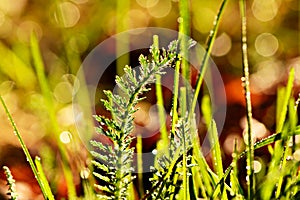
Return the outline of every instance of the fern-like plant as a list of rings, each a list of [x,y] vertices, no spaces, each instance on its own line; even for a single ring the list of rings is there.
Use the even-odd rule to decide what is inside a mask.
[[[16,197],[18,196],[17,193],[15,184],[15,180],[12,175],[10,170],[7,166],[3,166],[3,169],[7,179],[7,185],[9,186],[8,193],[6,193],[10,196],[10,200],[15,200],[19,199]]]
[[[117,76],[116,81],[118,87],[122,94],[114,94],[110,91],[105,91],[108,100],[102,100],[107,110],[111,112],[112,120],[103,116],[94,116],[100,125],[96,130],[99,133],[108,137],[112,142],[111,146],[95,141],[91,141],[91,144],[98,149],[101,153],[97,152],[97,150],[91,152],[95,159],[93,163],[102,173],[94,172],[94,175],[104,184],[97,184],[96,186],[102,193],[98,195],[102,199],[126,199],[128,195],[128,187],[134,177],[130,176],[133,170],[132,165],[133,148],[129,146],[133,138],[130,134],[131,134],[134,128],[133,121],[133,114],[137,111],[136,107],[137,103],[143,99],[140,95],[150,89],[146,86],[153,83],[157,74],[163,74],[165,68],[172,66],[176,57],[178,43],[175,41],[170,43],[168,50],[163,49],[161,50],[155,46],[150,47],[150,56],[148,57],[141,55],[139,59],[140,65],[141,67],[136,71],[127,65],[124,69],[125,75],[121,77]]]

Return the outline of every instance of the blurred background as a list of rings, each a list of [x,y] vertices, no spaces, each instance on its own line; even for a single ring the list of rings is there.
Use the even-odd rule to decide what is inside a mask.
[[[39,155],[42,159],[43,165],[57,198],[66,197],[67,191],[62,172],[62,163],[58,148],[57,141],[63,144],[68,156],[78,195],[82,190],[80,174],[88,173],[89,160],[87,151],[77,135],[72,104],[72,94],[82,83],[77,79],[76,74],[82,62],[91,50],[104,40],[119,32],[141,27],[157,27],[178,30],[179,13],[177,0],[132,0],[128,1],[94,0],[73,0],[67,1],[57,0],[53,1],[47,0],[40,1],[34,0],[0,0],[0,91],[32,155]],[[249,62],[251,71],[250,80],[252,96],[255,137],[259,139],[267,136],[275,131],[276,94],[278,86],[285,85],[290,68],[294,67],[296,72],[294,94],[296,98],[300,90],[299,19],[300,4],[298,0],[247,0]],[[224,155],[224,164],[231,162],[234,138],[238,138],[241,151],[243,147],[243,131],[245,127],[245,106],[241,81],[242,72],[239,1],[229,1],[224,13],[213,49],[212,56],[224,80],[227,99],[227,118],[220,138]],[[17,182],[17,191],[26,199],[35,199],[42,198],[38,187],[1,105],[0,107],[0,165],[10,167]],[[204,46],[222,1],[190,0],[191,37]],[[45,72],[51,95],[47,99],[41,90],[30,50],[30,36],[33,31],[37,34],[45,67]],[[141,104],[136,123],[142,126],[155,125],[156,118],[151,117],[151,105],[155,103],[155,93],[148,95],[150,100]],[[113,87],[117,66],[112,66],[107,78],[99,84],[98,91]],[[141,52],[133,52],[119,64],[136,64],[138,56]],[[159,134],[145,141],[144,151],[152,151]],[[95,98],[98,114],[106,114],[99,100],[103,97],[101,91]],[[263,169],[263,163],[268,161],[263,150],[257,153],[260,169],[257,173]],[[5,194],[7,189],[4,174],[0,173],[0,193]],[[107,51],[117,51],[114,46]],[[48,116],[52,114],[54,119]]]

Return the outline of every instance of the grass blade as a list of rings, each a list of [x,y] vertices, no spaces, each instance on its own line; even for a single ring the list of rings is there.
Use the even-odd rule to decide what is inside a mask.
[[[277,121],[276,132],[281,132],[285,121],[288,107],[289,100],[292,92],[293,85],[295,73],[295,69],[293,67],[290,71],[287,85],[285,89],[284,96],[278,96],[278,100],[277,113],[276,115],[278,116]]]
[[[171,139],[175,138],[174,137],[176,125],[178,118],[178,114],[177,110],[178,106],[179,86],[179,82],[180,68],[180,63],[181,63],[180,59],[180,55],[178,55],[179,57],[177,61],[176,62],[174,74],[174,81],[173,92],[172,107],[171,114],[172,118],[171,131]]]
[[[2,60],[1,58],[0,67],[0,71],[9,77],[10,80],[14,81],[17,85],[18,87],[23,88],[27,90],[33,90],[35,86],[37,81],[34,73],[31,67],[26,64],[15,52],[11,50],[1,41],[0,44],[0,53],[1,55],[5,55]]]
[[[248,181],[247,179],[248,191],[248,199],[253,199],[255,191],[255,187],[254,166],[254,149],[252,127],[252,113],[251,98],[250,93],[249,70],[248,58],[247,45],[247,26],[246,9],[246,5],[245,0],[240,0],[240,7],[241,17],[242,25],[241,23],[242,33],[242,49],[243,71],[243,76],[242,78],[245,96],[246,106],[247,129],[246,138],[247,136],[247,142],[246,146],[247,150],[247,175]]]
[[[38,172],[40,176],[40,179],[43,185],[44,185],[45,191],[47,194],[48,200],[54,200],[54,196],[53,195],[50,187],[46,177],[44,171],[42,167],[41,160],[39,157],[35,157],[35,162],[37,169]]]
[[[254,150],[258,149],[271,144],[282,139],[282,132],[273,134],[270,136],[255,143],[254,146]],[[220,185],[222,181],[224,181],[233,169],[233,163],[231,163],[227,169],[226,169],[224,174],[222,178],[217,184],[218,187]],[[300,135],[300,126],[297,126],[294,131],[288,132],[288,136],[293,136]],[[238,160],[242,158],[247,154],[247,150],[244,151],[238,155]]]
[[[60,141],[59,138],[59,127],[58,123],[56,119],[56,115],[52,98],[50,89],[44,71],[44,66],[38,43],[37,38],[35,34],[33,34],[32,33],[30,42],[31,46],[31,50],[32,56],[38,79],[41,89],[41,91],[44,97],[51,124],[55,135],[55,138],[58,142],[58,147],[60,151],[62,157],[63,165],[62,164],[64,174],[66,179],[68,189],[68,193],[69,199],[75,199],[76,197],[76,191],[75,186],[73,180],[73,176],[70,168],[68,165],[67,151]]]
[[[45,197],[46,200],[48,198],[47,193],[44,186],[37,169],[30,155],[28,148],[27,148],[21,135],[17,128],[17,127],[6,105],[2,97],[0,95],[0,100],[6,113],[14,131],[14,132],[17,137],[19,141],[23,151],[26,157],[26,159],[29,163],[33,173],[40,187],[44,197]]]
[[[186,84],[189,84],[190,82],[190,73],[189,64],[187,60],[188,58],[189,53],[188,50],[188,37],[190,34],[190,11],[189,0],[180,0],[179,3],[180,20],[179,21],[179,33],[180,49],[180,53],[182,58],[182,74],[186,82]]]
[[[136,146],[137,152],[137,166],[138,176],[137,174],[138,178],[138,187],[139,195],[141,198],[144,194],[143,185],[143,163],[142,154],[143,156],[142,147],[142,137],[141,135],[137,135],[137,142]]]
[[[116,53],[117,57],[116,64],[116,69],[117,75],[121,76],[124,72],[123,68],[124,68],[125,65],[130,63],[129,53],[127,52],[130,52],[129,45],[129,35],[127,34],[123,34],[122,37],[116,37]],[[117,0],[116,19],[116,33],[120,33],[129,29],[129,19],[128,14],[130,7],[130,1],[118,0]]]
[[[164,106],[164,102],[162,89],[161,80],[161,76],[160,74],[156,74],[156,83],[155,81],[156,92],[157,104],[159,117],[160,127],[161,139],[158,145],[157,144],[158,148],[156,149],[160,150],[168,147],[168,134],[166,124],[166,119]],[[153,46],[159,50],[159,40],[157,35],[154,35],[153,38]]]
[[[183,183],[182,187],[183,195],[183,200],[189,200],[189,184],[187,174],[188,171],[187,166],[187,143],[190,141],[187,141],[186,136],[186,134],[191,134],[187,132],[184,132],[185,131],[183,127],[182,133],[183,132],[182,137],[183,143],[183,157],[182,161],[183,165],[182,169],[183,177]],[[187,93],[187,89],[184,87],[182,87],[180,91],[181,95],[181,114],[184,115],[185,115],[187,103],[186,99]]]
[[[214,168],[218,176],[221,177],[223,176],[223,168],[222,161],[221,148],[219,143],[217,129],[215,121],[212,118],[212,113],[210,104],[210,100],[208,95],[205,95],[202,99],[202,103],[201,107],[203,115],[204,118],[207,124],[209,131],[208,129],[208,134],[211,147],[212,151],[213,163]]]
[[[196,86],[192,100],[192,104],[190,108],[190,113],[194,113],[195,108],[196,108],[198,96],[199,96],[200,89],[204,79],[204,76],[207,70],[209,57],[210,57],[213,45],[216,38],[216,37],[220,22],[224,12],[226,4],[227,4],[227,0],[223,0],[215,20],[214,23],[213,29],[211,31],[207,41],[208,41],[207,44],[206,51],[204,55],[203,59],[201,63],[199,75],[196,82]]]

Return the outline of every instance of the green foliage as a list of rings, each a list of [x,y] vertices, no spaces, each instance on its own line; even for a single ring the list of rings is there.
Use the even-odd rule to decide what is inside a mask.
[[[16,190],[15,181],[12,175],[10,170],[7,166],[3,166],[3,169],[7,179],[7,183],[9,187],[8,193],[6,193],[10,196],[10,200],[15,200],[19,199],[17,197],[18,195]]]
[[[84,194],[83,199],[97,199],[128,200],[135,199],[133,181],[136,177],[133,175],[134,147],[130,145],[135,138],[132,134],[134,127],[134,114],[138,110],[137,106],[144,98],[144,93],[150,90],[149,84],[155,84],[160,126],[161,140],[157,142],[157,149],[158,153],[155,157],[155,164],[151,168],[150,188],[146,192],[143,183],[142,137],[137,135],[137,168],[139,184],[138,189],[140,199],[179,199],[185,200],[202,198],[211,199],[300,199],[300,187],[299,158],[295,159],[295,153],[299,153],[299,145],[294,138],[300,134],[297,114],[300,97],[295,101],[293,97],[293,84],[295,77],[295,69],[291,69],[286,88],[281,86],[278,90],[276,117],[276,133],[255,143],[253,142],[252,117],[252,111],[250,93],[248,53],[247,45],[246,0],[240,0],[241,26],[242,79],[246,105],[245,113],[247,118],[246,140],[246,148],[240,152],[236,139],[233,148],[232,162],[224,172],[222,159],[224,155],[218,137],[217,125],[213,116],[210,99],[205,93],[201,100],[201,111],[208,130],[208,136],[211,147],[211,166],[202,153],[201,142],[199,138],[195,116],[195,109],[206,71],[209,66],[208,61],[212,51],[227,1],[223,0],[207,41],[207,45],[194,91],[187,87],[188,83],[180,88],[179,83],[180,71],[185,79],[190,81],[190,71],[187,59],[192,41],[187,41],[183,34],[190,35],[190,9],[189,0],[179,0],[179,30],[180,34],[177,41],[171,42],[167,50],[159,48],[158,36],[154,36],[149,56],[140,55],[139,59],[140,65],[139,69],[134,69],[129,66],[124,66],[124,75],[120,75],[120,65],[127,57],[118,61],[117,67],[119,76],[116,76],[117,92],[105,91],[107,99],[102,101],[106,109],[110,112],[110,116],[94,116],[99,125],[96,129],[97,133],[109,139],[109,144],[94,140],[90,141],[94,149],[91,153],[93,157],[92,163],[95,169],[92,173],[97,180],[95,184],[86,176],[81,177]],[[36,36],[31,34],[30,47],[36,78],[33,71],[11,51],[0,45],[0,51],[6,53],[10,59],[0,64],[3,68],[7,65],[9,60],[14,60],[14,65],[18,65],[16,70],[23,73],[27,77],[15,74],[10,70],[0,69],[19,85],[25,82],[24,88],[32,88],[37,78],[49,118],[50,123],[60,154],[62,162],[62,170],[65,176],[69,199],[78,199],[76,191],[68,152],[66,148],[59,140],[60,126],[57,120],[55,105]],[[1,102],[28,161],[45,199],[53,200],[54,198],[41,162],[38,157],[33,161],[21,135],[4,101],[0,95]],[[175,67],[174,78],[174,89],[171,112],[171,125],[169,133],[165,123],[164,102],[161,83],[161,78],[167,67]],[[259,179],[259,175],[255,173],[255,150],[268,146],[271,156],[270,165],[262,173],[263,179]],[[12,200],[17,199],[15,182],[8,168],[3,166],[7,178],[9,189],[9,194]],[[121,22],[129,9],[128,2],[118,0],[118,14],[117,21]],[[242,178],[239,164],[246,158],[246,166],[244,170],[248,175]],[[66,56],[69,61],[73,59],[70,49],[66,49]],[[57,19],[63,23],[63,13],[58,13]],[[116,51],[129,47],[120,45],[120,40]],[[120,25],[117,30],[124,30],[127,25]],[[73,63],[78,62],[78,54],[76,59]],[[95,185],[95,191],[91,188]],[[32,82],[28,81],[32,77]]]
[[[42,178],[37,168],[37,167],[32,159],[28,149],[12,117],[2,97],[0,95],[0,100],[4,108],[10,122],[14,130],[15,135],[16,135],[21,145],[23,151],[26,157],[26,159],[29,163],[31,168],[38,183],[40,187],[44,197],[47,199],[54,199],[52,194],[50,191],[50,194],[48,188],[45,188],[44,181],[46,181],[46,180]]]
[[[95,167],[103,171],[104,175],[96,173],[93,174],[106,184],[95,186],[105,193],[99,195],[100,198],[107,199],[127,199],[128,195],[128,188],[130,183],[134,177],[131,176],[132,168],[131,163],[132,165],[133,148],[129,146],[133,138],[130,134],[134,129],[133,120],[133,114],[137,111],[136,104],[144,98],[139,96],[150,89],[146,86],[155,81],[155,76],[164,73],[163,70],[167,67],[171,67],[176,56],[177,46],[177,42],[172,42],[169,46],[168,50],[160,49],[154,45],[150,48],[151,57],[148,57],[141,55],[139,59],[141,67],[136,71],[128,66],[124,68],[125,73],[123,77],[116,76],[116,83],[123,94],[114,94],[110,91],[105,91],[108,100],[103,100],[106,109],[110,111],[112,116],[112,120],[102,116],[94,116],[101,126],[97,128],[97,132],[110,138],[112,142],[112,146],[102,144],[95,141],[90,142],[93,146],[98,148],[102,154],[93,151],[92,155],[97,159],[93,162]]]

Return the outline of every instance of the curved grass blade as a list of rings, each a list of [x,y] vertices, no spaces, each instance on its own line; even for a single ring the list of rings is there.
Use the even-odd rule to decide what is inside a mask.
[[[224,12],[226,4],[227,4],[228,0],[223,0],[215,20],[214,23],[213,29],[211,31],[207,41],[208,41],[207,44],[206,51],[204,55],[203,59],[201,63],[200,70],[198,78],[196,82],[196,86],[193,97],[192,102],[189,113],[194,113],[195,108],[196,108],[198,96],[199,96],[200,89],[204,79],[204,76],[207,70],[208,65],[208,61],[211,53],[214,42],[216,38],[216,37],[220,22]]]

